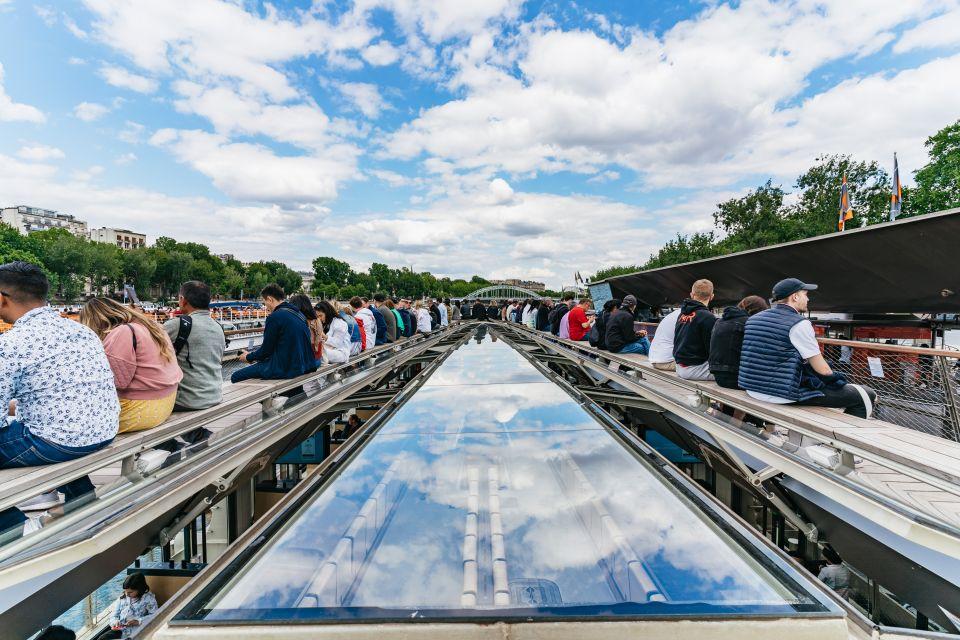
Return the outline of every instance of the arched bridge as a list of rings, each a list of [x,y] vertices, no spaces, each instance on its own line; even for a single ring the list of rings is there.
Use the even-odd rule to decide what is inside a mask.
[[[540,295],[530,290],[521,287],[509,285],[493,285],[476,290],[468,295],[463,299],[471,301],[481,299],[534,299],[539,300],[543,298]]]

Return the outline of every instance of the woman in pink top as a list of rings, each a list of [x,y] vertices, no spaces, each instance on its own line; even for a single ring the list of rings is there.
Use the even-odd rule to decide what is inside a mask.
[[[108,298],[92,298],[81,310],[80,321],[94,331],[101,339],[113,373],[121,408],[119,433],[153,428],[165,421],[173,411],[178,384],[183,377],[170,338],[160,325],[137,311]]]

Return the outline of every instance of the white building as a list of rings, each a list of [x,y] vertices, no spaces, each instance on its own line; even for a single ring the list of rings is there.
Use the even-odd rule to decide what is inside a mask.
[[[16,228],[20,233],[25,235],[32,232],[56,228],[64,228],[79,237],[88,237],[88,231],[87,222],[76,219],[74,216],[40,208],[25,206],[4,207],[0,212],[0,218],[2,222]]]
[[[308,294],[312,285],[315,279],[315,274],[313,271],[301,270],[296,271],[301,277],[303,282],[302,286],[302,290]]]
[[[89,234],[90,239],[95,242],[110,244],[114,244],[121,249],[127,250],[146,247],[146,235],[128,230],[103,227],[91,230]]]

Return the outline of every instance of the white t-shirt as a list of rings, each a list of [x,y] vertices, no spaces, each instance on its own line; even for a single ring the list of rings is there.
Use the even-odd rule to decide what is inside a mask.
[[[807,360],[821,353],[812,324],[807,318],[792,327],[789,333],[789,337],[792,344],[799,353],[803,360]],[[747,394],[758,400],[778,404],[788,404],[794,401],[753,391],[747,390]]]
[[[669,363],[674,361],[673,353],[674,339],[677,321],[680,314],[680,309],[678,308],[663,318],[657,327],[649,352],[648,361],[651,363]]]

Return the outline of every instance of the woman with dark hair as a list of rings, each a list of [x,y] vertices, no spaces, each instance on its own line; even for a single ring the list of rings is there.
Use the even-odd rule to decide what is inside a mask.
[[[343,363],[349,359],[351,348],[350,331],[346,322],[339,315],[330,302],[323,300],[315,305],[314,309],[323,333],[322,341],[323,345],[323,362],[328,363]]]
[[[304,316],[310,329],[311,337],[311,343],[318,368],[322,363],[322,358],[323,346],[325,334],[324,329],[310,300],[306,295],[300,294],[289,297],[287,301],[300,311]]]
[[[732,389],[738,389],[738,378],[741,350],[746,322],[749,317],[769,308],[769,304],[761,296],[751,295],[741,300],[736,307],[727,307],[724,311],[722,318],[715,323],[711,336],[709,359],[709,368],[719,386]]]
[[[117,600],[114,612],[110,620],[110,628],[97,636],[95,640],[120,639],[126,640],[135,637],[142,627],[150,621],[158,610],[158,604],[156,598],[150,590],[145,578],[142,573],[132,573],[125,578],[122,585],[124,594]]]
[[[621,299],[612,299],[606,301],[596,316],[596,320],[588,335],[588,340],[591,346],[603,350],[608,350],[606,342],[606,328],[610,315],[619,309],[622,303]]]

